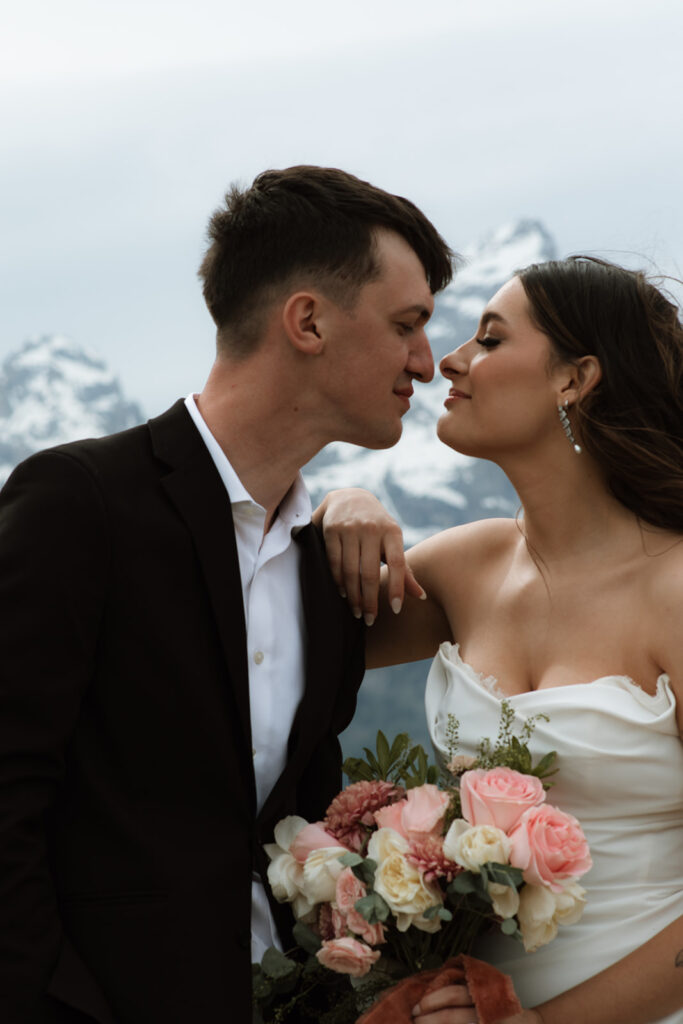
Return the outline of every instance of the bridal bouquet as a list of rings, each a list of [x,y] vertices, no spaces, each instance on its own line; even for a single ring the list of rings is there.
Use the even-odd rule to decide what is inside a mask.
[[[584,904],[584,891],[576,880],[592,866],[586,841],[577,819],[545,802],[555,754],[550,753],[534,766],[526,744],[534,723],[528,723],[521,738],[511,735],[511,712],[504,701],[501,728],[496,744],[483,740],[476,758],[452,756],[439,786],[437,768],[429,766],[424,751],[401,733],[391,744],[378,732],[376,754],[365,748],[366,759],[348,759],[343,767],[351,782],[331,803],[323,821],[312,823],[291,815],[275,828],[275,843],[265,846],[271,861],[267,875],[277,900],[291,903],[295,919],[294,936],[299,948],[287,954],[268,949],[261,965],[253,965],[256,1021],[317,1021],[321,1024],[344,1024],[355,1021],[382,990],[419,971],[440,966],[456,954],[469,952],[476,937],[493,928],[520,940],[529,953],[555,938],[559,926],[579,920]],[[450,723],[454,749],[457,743],[457,721]]]

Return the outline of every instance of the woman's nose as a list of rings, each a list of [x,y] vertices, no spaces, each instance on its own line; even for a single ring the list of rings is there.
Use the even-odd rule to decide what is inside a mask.
[[[442,375],[446,377],[466,373],[468,369],[469,363],[467,348],[469,343],[468,341],[443,357],[439,364],[439,368]]]

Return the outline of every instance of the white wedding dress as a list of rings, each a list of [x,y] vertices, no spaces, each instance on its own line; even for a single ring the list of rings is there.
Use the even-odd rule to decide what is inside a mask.
[[[653,697],[625,676],[607,676],[586,684],[549,688],[508,697],[519,725],[528,717],[542,712],[550,721],[537,721],[529,746],[535,758],[556,749],[558,773],[546,800],[578,818],[589,843],[594,866],[580,880],[587,893],[585,910],[578,924],[560,927],[556,940],[528,955],[518,941],[502,936],[488,939],[476,953],[511,976],[523,1006],[532,1007],[592,976],[634,950],[683,913],[683,748],[676,725],[675,700],[667,675],[660,676]],[[447,734],[449,714],[459,719],[459,754],[473,755],[482,737],[496,738],[500,719],[500,696],[495,678],[484,678],[460,658],[457,645],[443,643],[435,658],[428,677],[425,697],[428,727],[438,759],[447,761]],[[683,1024],[683,1009],[659,1021],[668,1024]]]

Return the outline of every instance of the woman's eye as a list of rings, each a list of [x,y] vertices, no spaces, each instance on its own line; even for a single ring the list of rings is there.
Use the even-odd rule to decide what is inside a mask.
[[[500,344],[500,339],[495,338],[490,336],[485,336],[482,338],[475,338],[476,342],[480,345],[487,348],[493,348]]]

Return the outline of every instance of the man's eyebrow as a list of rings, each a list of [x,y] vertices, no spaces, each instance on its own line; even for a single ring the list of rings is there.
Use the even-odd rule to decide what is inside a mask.
[[[396,315],[403,315],[409,313],[415,313],[420,315],[426,319],[430,318],[433,312],[420,303],[418,303],[397,310]]]

